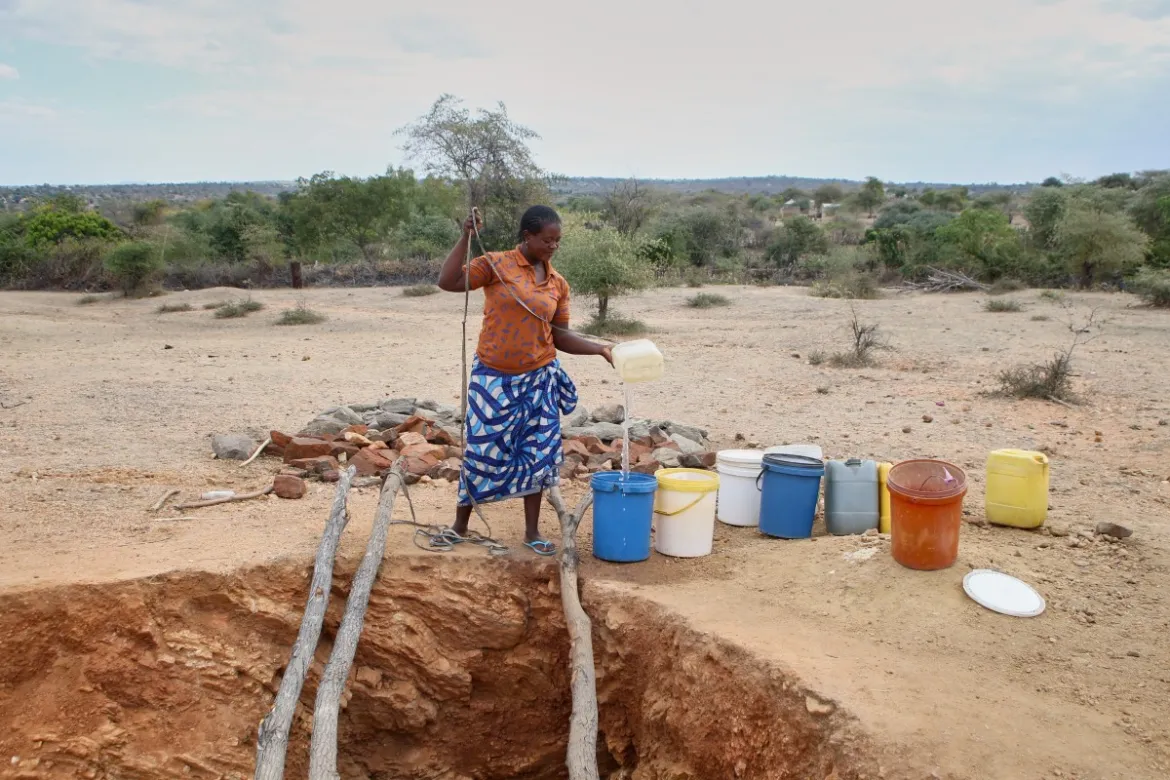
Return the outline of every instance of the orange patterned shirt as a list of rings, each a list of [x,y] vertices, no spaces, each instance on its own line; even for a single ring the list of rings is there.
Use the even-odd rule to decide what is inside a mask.
[[[508,374],[526,373],[549,365],[555,360],[557,353],[549,321],[559,327],[568,328],[570,317],[570,289],[566,279],[546,263],[546,279],[541,283],[536,282],[536,271],[518,248],[505,253],[490,253],[472,260],[469,275],[470,289],[483,289],[485,296],[484,318],[477,351],[480,361],[489,368]],[[508,288],[539,318],[533,316],[514,299]]]

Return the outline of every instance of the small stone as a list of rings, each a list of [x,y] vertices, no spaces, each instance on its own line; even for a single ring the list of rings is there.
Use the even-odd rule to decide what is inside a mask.
[[[801,359],[801,354],[798,352],[793,352],[792,354],[791,352],[791,357],[795,359]]]
[[[905,434],[910,434],[912,430],[910,426],[907,426],[903,427],[902,432]]]
[[[347,431],[342,434],[345,441],[359,448],[370,446],[373,442],[362,433],[354,431]]]
[[[1141,657],[1139,652],[1135,650],[1131,650],[1127,651],[1127,657],[1137,658]]]
[[[319,476],[320,480],[327,483],[337,483],[340,479],[340,471],[329,469],[322,472]]]
[[[307,488],[305,481],[299,477],[280,474],[275,477],[273,485],[275,494],[280,498],[289,499],[300,499],[305,495]]]
[[[699,454],[705,451],[703,445],[680,434],[671,435],[671,440],[678,445],[683,454]]]
[[[741,433],[735,433],[735,442],[742,442],[746,441],[745,435]]]
[[[660,448],[653,451],[652,458],[666,468],[678,468],[680,464],[681,453],[675,450],[668,448]]]
[[[708,433],[705,429],[680,423],[670,422],[665,425],[670,434],[682,436],[694,442],[701,442],[707,439]]]
[[[387,399],[380,402],[379,407],[382,412],[399,415],[403,417],[403,421],[412,414],[417,405],[417,399],[411,398],[400,398],[396,399]]]
[[[326,471],[339,469],[339,463],[336,458],[329,455],[323,455],[310,458],[305,458],[289,461],[287,465],[296,468],[304,470],[309,474],[320,474]]]
[[[965,404],[961,407],[963,412],[969,412],[973,409],[972,408],[970,404]]]
[[[212,440],[212,448],[217,458],[228,460],[246,460],[251,457],[252,453],[256,447],[256,443],[249,437],[241,434],[216,434]]]
[[[922,423],[932,423],[934,418],[928,414],[924,414],[922,417]]]
[[[1070,534],[1070,530],[1068,526],[1061,524],[1055,524],[1048,527],[1050,534],[1054,537],[1068,537]]]
[[[1105,521],[1101,521],[1096,524],[1095,529],[1095,533],[1099,535],[1112,537],[1118,539],[1124,539],[1132,536],[1133,531],[1127,527],[1116,523]]]
[[[592,418],[595,422],[602,423],[621,424],[625,419],[625,408],[621,405],[607,405],[597,408],[593,413]]]
[[[337,418],[331,415],[326,414],[319,416],[313,420],[302,429],[300,433],[307,436],[330,434],[340,434],[350,423]]]
[[[576,428],[588,426],[592,418],[589,411],[583,407],[579,407],[572,415],[566,418],[563,423],[563,428]]]

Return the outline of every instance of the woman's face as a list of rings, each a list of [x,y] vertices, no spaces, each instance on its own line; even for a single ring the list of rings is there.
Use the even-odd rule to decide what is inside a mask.
[[[528,248],[528,253],[531,259],[548,263],[559,247],[562,233],[560,224],[553,223],[544,226],[539,233],[526,233],[525,242]]]

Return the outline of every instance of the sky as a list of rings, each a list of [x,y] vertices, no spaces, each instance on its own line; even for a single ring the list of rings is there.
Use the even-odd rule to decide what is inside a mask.
[[[286,180],[323,171],[365,176],[407,163],[394,130],[422,115],[443,92],[462,97],[471,108],[505,103],[512,118],[541,134],[533,149],[542,167],[563,175],[670,178],[777,175],[943,182],[1031,182],[1062,173],[1087,179],[1111,172],[1170,167],[1170,0],[983,0],[967,3],[909,0],[767,3],[760,0],[595,0],[589,3],[447,0],[441,3],[359,0],[0,0],[0,184]]]

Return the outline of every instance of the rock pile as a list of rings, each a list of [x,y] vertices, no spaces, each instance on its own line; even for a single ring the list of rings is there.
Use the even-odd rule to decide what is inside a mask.
[[[314,479],[336,482],[344,465],[355,465],[359,478],[383,475],[401,456],[409,484],[426,479],[458,482],[462,464],[460,410],[431,401],[397,397],[376,403],[339,406],[321,413],[294,435],[274,430],[263,454],[281,458],[285,464],[278,477],[278,496],[294,498],[304,494],[296,480]],[[561,422],[565,459],[562,478],[583,478],[598,471],[619,469],[622,463],[624,407],[604,406],[591,413],[583,408]],[[704,429],[670,421],[632,420],[630,424],[630,470],[649,475],[662,468],[714,468],[716,457]],[[246,458],[251,444],[229,436],[216,436],[213,444],[218,457]]]

